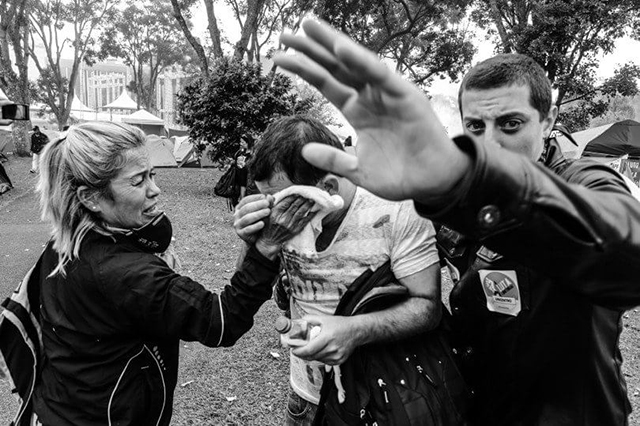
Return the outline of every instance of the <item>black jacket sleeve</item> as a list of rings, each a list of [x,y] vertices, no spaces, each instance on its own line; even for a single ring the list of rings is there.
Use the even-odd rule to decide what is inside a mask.
[[[142,262],[139,256],[129,256],[120,266],[120,277],[117,284],[112,289],[119,288],[119,297],[111,292],[118,308],[126,320],[122,322],[128,325],[135,334],[140,334],[155,338],[179,338],[186,341],[198,341],[208,346],[231,346],[253,326],[253,317],[263,303],[271,297],[271,284],[279,272],[279,261],[270,261],[252,247],[248,252],[242,265],[231,278],[231,282],[218,294],[209,291],[201,285],[187,277],[175,273],[160,259],[153,255],[149,255]]]
[[[640,203],[632,197],[620,176],[606,166],[591,162],[578,160],[561,171],[562,177],[522,156],[500,148],[483,146],[466,137],[455,139],[456,144],[472,158],[473,168],[451,194],[429,205],[415,204],[420,214],[478,240],[488,247],[548,276],[560,278],[562,282],[597,303],[612,307],[626,308],[640,304]]]

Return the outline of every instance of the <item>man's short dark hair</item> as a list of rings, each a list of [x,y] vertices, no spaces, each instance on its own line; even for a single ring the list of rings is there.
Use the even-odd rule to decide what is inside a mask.
[[[252,158],[249,164],[249,172],[253,180],[258,181],[269,180],[275,173],[284,172],[293,184],[300,185],[316,185],[328,172],[311,165],[303,158],[301,152],[304,145],[310,142],[316,142],[332,146],[344,151],[340,139],[318,120],[308,116],[298,115],[279,118],[269,125],[255,146]]]
[[[39,129],[40,131],[39,126],[34,126],[33,129],[33,131],[39,131]]]
[[[464,77],[458,93],[458,104],[462,115],[462,95],[465,90],[483,90],[494,89],[513,85],[526,86],[530,88],[530,104],[540,113],[540,121],[547,117],[552,105],[552,91],[550,83],[542,67],[533,59],[528,56],[520,54],[500,54],[479,63],[472,68]]]

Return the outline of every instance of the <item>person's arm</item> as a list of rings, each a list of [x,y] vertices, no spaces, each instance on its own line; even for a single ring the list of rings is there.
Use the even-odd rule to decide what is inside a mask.
[[[406,301],[380,311],[348,317],[337,316],[306,316],[307,321],[320,323],[322,327],[320,334],[307,345],[292,351],[295,355],[310,359],[315,359],[325,363],[338,364],[344,362],[356,347],[368,343],[397,340],[435,328],[440,323],[441,313],[441,295],[439,258],[436,246],[435,231],[432,223],[419,217],[409,202],[398,205],[397,214],[390,218],[390,228],[388,232],[389,253],[392,269],[400,284],[406,287],[410,297]]]
[[[416,203],[418,212],[463,234],[479,240],[488,247],[548,276],[559,278],[561,283],[601,304],[613,307],[624,308],[640,304],[640,286],[635,284],[640,271],[640,236],[640,203],[632,197],[621,177],[607,166],[586,160],[579,160],[568,166],[559,176],[544,167],[516,154],[495,148],[479,144],[466,137],[456,138],[456,143],[468,151],[474,160],[472,170],[456,189],[438,203],[427,205]]]
[[[119,315],[123,315],[129,320],[125,327],[145,335],[160,338],[173,337],[188,341],[198,341],[208,346],[230,346],[253,326],[253,317],[263,303],[271,297],[271,284],[280,271],[278,255],[282,244],[301,230],[309,221],[308,213],[314,203],[302,199],[290,197],[272,208],[268,225],[247,253],[241,266],[231,278],[231,282],[218,294],[210,292],[197,282],[175,273],[159,258],[153,255],[134,253],[123,254],[116,262],[108,263],[113,270],[99,272],[100,276],[119,277],[117,282],[103,282],[103,289],[115,300]]]
[[[303,26],[305,35],[282,35],[281,42],[306,56],[276,55],[273,62],[311,83],[341,111],[356,131],[359,140],[356,158],[331,147],[312,144],[305,145],[302,153],[306,160],[318,167],[344,176],[379,196],[391,199],[413,199],[424,215],[447,224],[461,232],[479,238],[483,244],[547,275],[562,278],[562,282],[598,303],[623,308],[640,304],[640,287],[636,284],[640,269],[640,206],[631,196],[620,189],[620,179],[603,170],[575,181],[579,184],[571,184],[521,156],[497,147],[475,146],[462,142],[452,143],[427,100],[420,90],[391,71],[372,53],[326,25],[306,20]]]
[[[292,349],[292,353],[302,359],[314,360],[331,365],[340,365],[349,357],[355,348],[368,343],[394,341],[427,331],[438,325],[441,315],[439,296],[440,292],[440,269],[437,263],[424,270],[398,281],[408,288],[410,297],[405,301],[386,309],[370,313],[346,317],[342,316],[304,316],[309,323],[321,325],[321,332],[306,345]]]

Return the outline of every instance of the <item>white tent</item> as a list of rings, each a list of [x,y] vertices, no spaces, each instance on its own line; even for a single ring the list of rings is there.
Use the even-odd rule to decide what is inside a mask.
[[[82,120],[94,120],[96,115],[96,111],[88,107],[74,94],[71,106],[71,114],[76,118]]]
[[[164,126],[164,121],[158,117],[150,113],[144,109],[141,109],[130,115],[123,118],[123,122],[131,124],[141,124],[156,125],[160,125]]]
[[[106,105],[102,108],[113,110],[113,109],[120,110],[137,110],[138,106],[136,102],[129,96],[126,90],[124,90],[117,99]]]
[[[162,136],[166,134],[164,121],[143,109],[141,109],[130,115],[122,117],[122,122],[134,125],[140,128],[148,135],[152,134]]]

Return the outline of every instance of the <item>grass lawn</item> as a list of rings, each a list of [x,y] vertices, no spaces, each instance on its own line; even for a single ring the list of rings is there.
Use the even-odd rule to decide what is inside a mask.
[[[282,425],[288,387],[288,352],[281,348],[273,324],[280,312],[271,301],[265,303],[255,318],[255,326],[232,348],[207,348],[196,342],[182,342],[178,386],[175,393],[175,408],[172,425]],[[182,265],[182,273],[198,281],[214,292],[221,290],[233,274],[236,258],[241,242],[233,231],[231,214],[226,207],[226,201],[213,195],[213,187],[220,173],[217,169],[157,169],[157,183],[163,191],[160,204],[173,221],[176,246]]]
[[[288,352],[280,348],[273,324],[280,312],[270,300],[262,308],[255,319],[255,326],[232,348],[207,348],[196,342],[182,342],[178,384],[175,393],[173,425],[281,425],[288,391]],[[213,291],[221,290],[233,273],[236,257],[240,244],[232,228],[232,216],[226,206],[226,201],[213,195],[213,187],[220,173],[217,169],[163,169],[157,169],[157,181],[162,191],[160,203],[173,222],[176,248],[182,263],[181,273],[194,279]],[[640,368],[640,312],[631,310],[624,315],[624,329],[620,344],[625,362],[623,368],[629,396],[635,411],[640,408],[640,382],[638,372]],[[32,189],[15,181],[29,168],[29,159],[11,157],[11,161],[4,165],[17,188],[0,197],[0,206]],[[632,413],[630,425],[640,425],[640,415]],[[445,283],[444,290],[445,296],[451,286]]]

